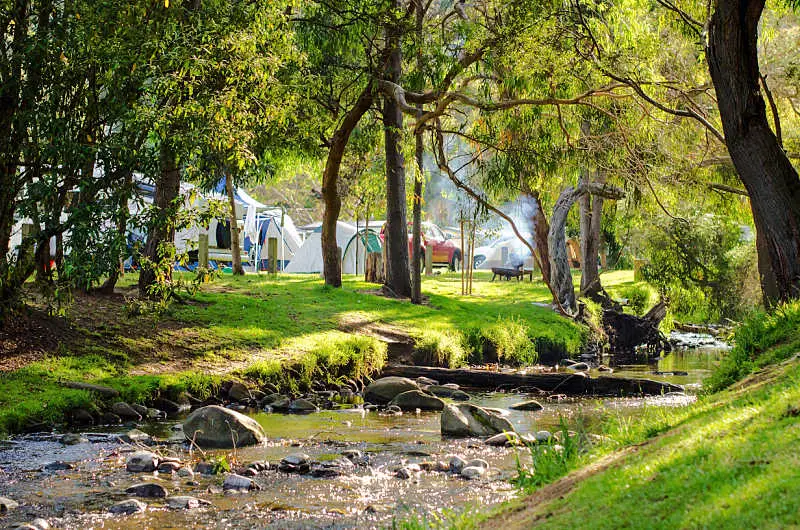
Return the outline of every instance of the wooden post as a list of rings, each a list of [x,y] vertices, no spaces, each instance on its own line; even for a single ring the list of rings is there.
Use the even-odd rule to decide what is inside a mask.
[[[433,273],[432,271],[433,253],[433,246],[428,244],[425,248],[425,275],[430,277]]]
[[[208,234],[204,234],[200,233],[198,237],[198,258],[199,266],[203,268],[208,268],[209,264],[209,238]]]
[[[381,252],[370,252],[367,254],[366,265],[365,281],[372,283],[383,283],[383,257]]]
[[[23,242],[24,239],[32,236],[34,232],[34,225],[31,223],[24,223],[21,228],[21,234]],[[28,252],[29,256],[18,256],[18,260],[21,262],[29,260],[33,260],[34,254],[34,246],[30,245]]]
[[[508,247],[503,246],[505,247],[501,247],[501,266],[505,267],[506,263],[507,265],[509,255],[509,251]]]
[[[278,239],[274,237],[270,237],[268,240],[268,250],[269,272],[273,274],[277,273],[278,247]]]

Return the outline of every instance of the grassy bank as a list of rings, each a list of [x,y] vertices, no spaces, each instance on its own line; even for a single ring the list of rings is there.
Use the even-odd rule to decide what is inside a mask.
[[[468,511],[427,521],[414,520],[398,523],[399,528],[595,528],[795,528],[800,522],[795,503],[800,491],[797,448],[800,443],[800,303],[785,306],[771,315],[756,314],[736,332],[736,346],[712,379],[708,391],[691,406],[676,408],[651,408],[631,421],[611,414],[605,424],[606,442],[581,455],[570,443],[562,455],[539,457],[539,477],[535,466],[522,474],[519,481],[531,495],[490,512]]]
[[[48,317],[35,309],[19,323],[16,334],[1,336],[4,351],[0,358],[0,432],[16,432],[35,422],[57,422],[69,409],[94,406],[94,397],[89,392],[64,388],[63,381],[82,381],[103,384],[119,390],[124,399],[139,403],[156,394],[171,396],[187,391],[199,396],[210,393],[223,378],[236,377],[286,386],[304,386],[314,379],[358,378],[378,371],[386,360],[386,346],[377,336],[387,333],[410,337],[418,346],[417,350],[445,365],[481,360],[487,352],[509,362],[532,362],[539,352],[552,350],[569,355],[579,352],[585,337],[585,329],[533,303],[549,301],[549,293],[541,282],[489,282],[490,275],[479,273],[475,277],[473,296],[460,296],[460,275],[445,274],[426,279],[423,288],[429,302],[420,306],[374,294],[375,286],[347,277],[342,289],[327,289],[317,276],[229,276],[206,286],[184,304],[174,304],[165,315],[131,315],[126,312],[126,298],[135,296],[136,275],[127,275],[114,296],[77,296],[65,319]],[[615,272],[610,283],[629,281],[627,277]]]

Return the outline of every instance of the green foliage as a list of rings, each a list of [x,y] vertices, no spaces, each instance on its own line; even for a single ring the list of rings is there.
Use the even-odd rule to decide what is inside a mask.
[[[664,226],[652,231],[647,239],[646,248],[650,263],[642,269],[644,277],[669,299],[673,290],[679,304],[685,304],[682,310],[691,310],[691,314],[699,313],[701,304],[697,298],[698,288],[702,293],[708,306],[707,316],[715,319],[739,317],[753,301],[743,298],[743,293],[753,292],[749,285],[757,281],[754,265],[754,245],[742,241],[741,227],[731,219],[708,215],[694,217],[689,223],[679,219],[672,220]],[[693,297],[686,299],[687,293]]]
[[[519,318],[512,317],[510,318],[498,318],[496,322],[475,327],[468,330],[465,335],[465,340],[470,350],[470,359],[471,363],[490,362],[497,362],[514,366],[523,366],[535,364],[538,360],[537,348],[534,340],[538,337],[531,337],[531,330],[527,324]]]
[[[645,285],[632,285],[623,288],[619,291],[622,297],[626,298],[628,301],[628,305],[635,315],[642,316],[651,304],[651,290]]]
[[[575,467],[581,452],[580,441],[581,433],[570,433],[566,419],[560,418],[560,434],[558,442],[552,439],[546,443],[532,444],[528,445],[532,461],[530,467],[522,465],[518,456],[517,463],[517,475],[512,481],[524,490],[530,491],[549,483],[565,475]]]
[[[448,333],[431,330],[426,330],[419,336],[415,338],[414,345],[413,359],[416,365],[457,368],[465,364],[466,358],[466,354],[461,344],[460,339]]]
[[[717,392],[740,380],[754,370],[779,361],[800,352],[800,302],[793,302],[779,306],[769,313],[757,312],[748,317],[742,325],[738,327],[734,334],[734,347],[722,361],[717,369],[705,383],[704,388],[710,392]]]

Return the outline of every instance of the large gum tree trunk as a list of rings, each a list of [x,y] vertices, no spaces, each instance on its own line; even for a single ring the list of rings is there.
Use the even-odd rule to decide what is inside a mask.
[[[173,243],[175,234],[174,203],[179,194],[180,186],[180,174],[175,155],[168,146],[162,145],[160,152],[160,176],[156,183],[154,201],[155,215],[149,226],[147,239],[142,255],[156,264],[160,259],[158,250],[162,243]],[[138,282],[139,296],[144,297],[150,296],[150,287],[156,282],[155,271],[150,267],[143,267]]]
[[[339,172],[344,152],[352,132],[362,117],[369,109],[373,102],[372,84],[370,83],[364,89],[354,105],[344,117],[339,127],[334,133],[330,144],[322,181],[322,195],[325,208],[322,222],[321,241],[323,260],[323,273],[325,284],[335,287],[341,287],[341,262],[339,258],[336,234],[336,228],[341,209],[341,198],[339,194],[338,183]]]
[[[385,233],[385,242],[387,253],[385,285],[395,296],[410,297],[412,293],[410,277],[406,203],[404,159],[400,147],[400,137],[403,124],[403,117],[400,107],[394,98],[388,96],[384,101],[383,113],[387,188],[386,192],[387,202],[387,223]],[[386,31],[388,44],[392,49],[387,70],[387,80],[398,83],[401,71],[400,30],[396,26],[388,25]],[[399,0],[394,0],[394,8],[400,8]]]
[[[759,21],[764,7],[764,0],[717,0],[715,10],[710,21],[707,54],[710,74],[714,84],[727,147],[738,174],[749,195],[755,224],[761,244],[758,250],[767,252],[772,274],[761,273],[763,292],[768,299],[770,293],[777,293],[778,301],[800,297],[800,178],[776,138],[768,123],[765,103],[760,90],[757,42]],[[766,299],[767,306],[773,301]]]
[[[241,248],[238,225],[238,219],[236,213],[236,204],[234,186],[234,178],[230,172],[226,172],[225,175],[227,196],[228,196],[230,209],[229,216],[231,238],[232,272],[235,275],[244,275],[245,272],[242,266],[241,255]]]
[[[413,189],[412,222],[412,251],[411,255],[412,287],[411,302],[419,305],[422,301],[421,282],[422,278],[421,271],[421,263],[422,259],[421,250],[421,214],[423,179],[423,164],[424,148],[422,135],[420,131],[415,136],[415,158],[417,166],[417,171]],[[416,12],[417,63],[417,68],[421,75],[424,68],[422,41],[423,42],[424,9],[422,0],[416,0],[415,8]],[[423,113],[423,106],[418,103],[416,117],[421,117]]]
[[[541,268],[542,280],[547,285],[551,284],[550,254],[548,241],[549,223],[542,207],[538,192],[531,196],[535,201],[536,209],[533,215],[533,227],[534,225],[533,235],[537,250],[539,254],[539,263]]]

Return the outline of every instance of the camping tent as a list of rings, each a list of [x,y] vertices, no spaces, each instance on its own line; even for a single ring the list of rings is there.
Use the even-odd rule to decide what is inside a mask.
[[[323,262],[321,244],[321,225],[307,236],[305,241],[300,248],[295,254],[293,259],[288,265],[285,270],[290,273],[321,273],[323,270]],[[354,226],[340,221],[337,225],[336,235],[337,239],[337,245],[344,251],[350,241],[356,234],[356,230]]]
[[[259,214],[256,219],[259,232],[258,241],[252,241],[249,236],[244,239],[244,250],[254,257],[257,247],[262,269],[267,266],[268,254],[268,242],[270,238],[278,239],[278,249],[279,269],[284,270],[287,264],[292,260],[296,253],[302,247],[298,236],[292,230],[286,221],[292,219],[287,215],[283,215],[284,226],[280,226],[281,216],[273,217]]]
[[[377,232],[371,228],[367,230],[362,228],[350,238],[343,250],[343,257],[342,272],[345,274],[360,274],[365,272],[365,245],[368,252],[381,252],[382,248],[380,239]]]

